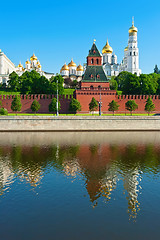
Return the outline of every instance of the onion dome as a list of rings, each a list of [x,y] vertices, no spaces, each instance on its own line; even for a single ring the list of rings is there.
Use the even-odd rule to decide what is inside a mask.
[[[27,59],[26,64],[30,64],[30,61],[28,60]]]
[[[105,53],[112,53],[113,51],[112,47],[109,45],[108,40],[107,41],[107,42],[105,46],[103,47],[102,51],[103,55]]]
[[[41,67],[42,69],[41,64],[40,65],[39,63],[37,67],[41,69]]]
[[[67,64],[66,66],[66,62],[62,67],[60,71],[60,72],[65,71],[69,71],[69,68]]]
[[[23,65],[20,63],[19,62],[18,68],[22,67],[23,69]]]
[[[69,62],[68,67],[76,67],[76,65],[73,61],[73,58],[70,63]]]
[[[82,65],[80,65],[82,64],[78,65],[77,70],[78,71],[83,71],[84,70]]]
[[[124,51],[128,51],[128,45],[124,50]]]
[[[134,19],[133,17],[132,23],[132,27],[129,28],[129,33],[134,33],[138,32],[138,30],[134,25]]]
[[[30,60],[32,61],[37,60],[37,58],[34,53],[33,56],[31,56]]]

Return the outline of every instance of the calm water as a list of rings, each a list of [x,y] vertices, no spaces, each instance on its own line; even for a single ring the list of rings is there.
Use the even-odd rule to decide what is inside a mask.
[[[122,133],[117,133],[8,133],[0,133],[0,239],[5,240],[54,239],[59,240],[63,239],[72,240],[123,239],[160,239],[160,133]]]

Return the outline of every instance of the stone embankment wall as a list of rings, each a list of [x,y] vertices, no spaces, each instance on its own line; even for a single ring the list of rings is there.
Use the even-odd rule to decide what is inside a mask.
[[[49,105],[51,102],[52,98],[57,97],[53,95],[20,95],[22,105],[21,112],[22,113],[32,113],[31,106],[32,102],[35,100],[37,100],[40,104],[41,106],[38,112],[39,113],[49,113]],[[68,95],[64,96],[59,96],[59,100],[61,105],[61,108],[60,113],[68,113],[69,105],[72,97],[71,95]],[[2,101],[2,107],[6,108],[10,114],[11,112],[12,114],[11,105],[12,101],[15,96],[10,96],[6,95],[8,96],[0,96],[0,100]]]
[[[45,117],[37,116],[4,116],[0,118],[0,132],[11,131],[34,131],[53,131],[58,132],[56,131],[62,132],[69,131],[90,131],[94,132],[99,131],[160,131],[160,116],[147,116],[143,117],[137,116],[129,117],[131,116],[104,116],[100,117],[92,116],[89,117],[85,116],[81,117],[77,116],[73,117],[66,116],[60,117],[53,116],[49,117],[43,116]]]

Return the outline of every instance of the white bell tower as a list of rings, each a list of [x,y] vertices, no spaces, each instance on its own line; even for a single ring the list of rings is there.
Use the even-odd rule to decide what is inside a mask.
[[[128,42],[127,59],[127,66],[126,71],[133,73],[131,74],[136,74],[138,76],[141,74],[141,70],[139,68],[139,52],[137,40],[137,34],[138,30],[134,25],[134,18],[133,16],[132,23],[132,27],[129,28],[129,38]]]

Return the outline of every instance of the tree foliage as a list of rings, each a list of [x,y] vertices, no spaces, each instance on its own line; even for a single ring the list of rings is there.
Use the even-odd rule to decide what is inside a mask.
[[[8,115],[8,110],[5,108],[0,108],[0,115]]]
[[[130,112],[132,116],[132,112],[136,110],[137,108],[138,110],[138,106],[134,100],[130,100],[126,102],[125,105],[126,108],[129,112],[130,110]]]
[[[80,102],[76,99],[72,98],[72,99],[69,106],[69,111],[73,113],[76,113],[77,111],[81,111],[81,106]]]
[[[145,110],[148,114],[148,116],[151,112],[155,110],[155,105],[150,97],[149,97],[146,102],[145,109]]]
[[[49,104],[49,112],[51,112],[56,113],[57,111],[57,100],[58,99],[54,98],[50,101],[52,102]],[[61,105],[59,100],[58,103],[58,112],[61,108]]]
[[[39,103],[37,100],[34,100],[31,105],[31,110],[35,113],[39,110],[41,105]]]
[[[21,111],[21,108],[22,106],[20,97],[17,95],[16,95],[13,100],[11,104],[11,107],[12,111],[16,112]]]
[[[119,108],[119,104],[113,100],[109,103],[108,107],[109,106],[108,110],[113,112],[113,114],[114,116],[114,112],[118,110]]]
[[[21,87],[21,82],[17,73],[13,71],[9,76],[8,84],[11,89],[16,92],[17,91],[19,91]]]
[[[58,82],[58,93],[59,95],[63,95],[64,91],[64,87],[63,86],[64,81],[63,77],[59,74],[58,73],[55,77],[51,77],[50,79],[51,87],[51,93],[53,94],[57,94],[57,80]]]
[[[154,73],[159,74],[159,70],[157,64],[156,64],[154,69]]]
[[[98,108],[98,104],[95,98],[93,97],[90,103],[89,104],[89,110],[92,111],[96,111]]]

